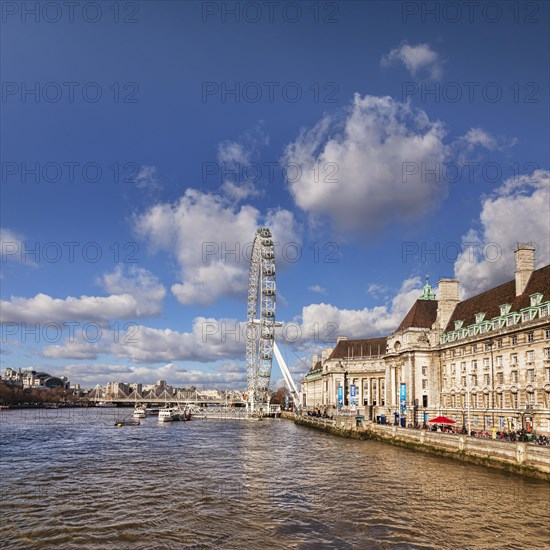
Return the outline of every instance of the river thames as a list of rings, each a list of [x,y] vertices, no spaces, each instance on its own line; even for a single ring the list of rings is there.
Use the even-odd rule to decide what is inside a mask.
[[[550,548],[550,483],[370,441],[349,440],[294,425],[291,421],[274,419],[258,422],[205,420],[160,424],[155,417],[144,419],[139,427],[114,428],[115,417],[132,410],[92,409],[14,410],[0,412],[1,499],[0,504],[0,545],[3,549],[138,548],[236,548],[240,549],[287,548],[305,549],[332,548]]]

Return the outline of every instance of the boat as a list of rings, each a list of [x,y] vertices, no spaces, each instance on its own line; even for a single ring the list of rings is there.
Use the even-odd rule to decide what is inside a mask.
[[[160,409],[158,418],[159,422],[185,421],[186,421],[191,419],[191,413],[184,407],[165,407],[167,408]]]
[[[133,416],[135,418],[145,418],[148,414],[148,412],[146,408],[138,407],[134,409]]]
[[[116,407],[116,404],[112,402],[106,401],[101,401],[97,403],[96,407],[111,408]]]
[[[133,426],[138,426],[140,425],[140,421],[135,419],[125,419],[121,420],[117,420],[114,425],[116,426],[114,427]]]

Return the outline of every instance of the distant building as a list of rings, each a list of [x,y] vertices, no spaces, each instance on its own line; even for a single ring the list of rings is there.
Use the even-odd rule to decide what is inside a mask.
[[[60,388],[65,389],[70,389],[70,383],[66,377],[57,377],[45,372],[41,372],[29,369],[21,371],[22,370],[17,371],[7,367],[3,380],[9,385],[25,388],[48,389]]]
[[[315,356],[312,367],[301,382],[304,404],[307,409],[331,413],[339,409],[355,412],[373,420],[381,419],[383,414],[390,423],[422,424],[434,416],[443,414],[452,418],[460,425],[468,425],[472,430],[535,428],[539,431],[550,432],[550,266],[534,270],[534,247],[528,244],[520,244],[515,251],[516,267],[515,279],[464,301],[459,301],[459,281],[451,279],[439,280],[438,300],[427,282],[423,292],[394,332],[388,337],[350,340],[340,336],[335,347],[324,350],[320,362]]]

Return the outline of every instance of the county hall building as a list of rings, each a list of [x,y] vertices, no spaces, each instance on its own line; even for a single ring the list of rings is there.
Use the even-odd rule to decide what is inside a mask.
[[[473,430],[534,428],[537,432],[550,433],[550,265],[535,271],[535,248],[529,244],[519,244],[515,251],[515,279],[465,300],[459,301],[459,281],[452,279],[440,279],[437,298],[427,282],[420,296],[394,332],[387,337],[360,339],[339,337],[334,347],[322,350],[321,357],[314,356],[312,368],[302,380],[303,405],[305,409],[331,415],[340,412],[363,415],[370,420],[407,425],[422,424],[434,416],[444,415]]]

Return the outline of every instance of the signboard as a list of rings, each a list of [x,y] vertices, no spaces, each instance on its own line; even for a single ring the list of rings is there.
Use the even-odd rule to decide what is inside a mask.
[[[343,387],[341,386],[339,386],[337,390],[337,396],[338,406],[338,410],[342,410],[343,408]]]
[[[403,416],[407,415],[406,414],[406,384],[404,383],[400,383],[399,399],[400,403],[400,414]]]
[[[350,389],[350,413],[352,414],[356,414],[357,410],[358,399],[357,398],[357,386],[351,384]]]

